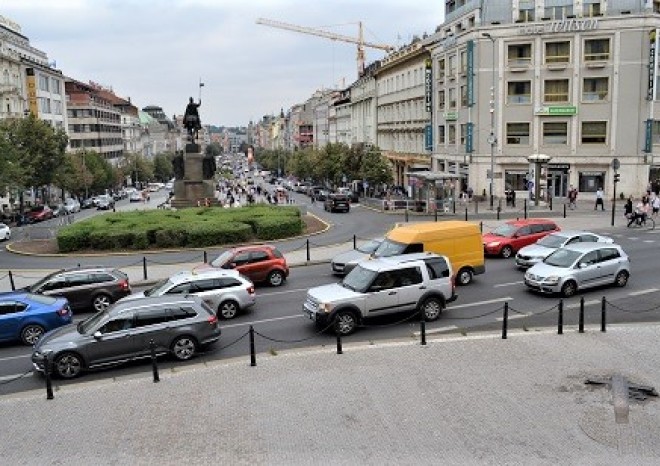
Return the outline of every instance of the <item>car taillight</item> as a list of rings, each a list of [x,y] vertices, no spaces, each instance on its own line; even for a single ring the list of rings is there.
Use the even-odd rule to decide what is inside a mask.
[[[68,316],[70,312],[69,308],[67,307],[63,307],[57,311],[57,314],[62,317]]]
[[[251,295],[255,293],[255,287],[253,285],[250,285],[249,287],[248,285],[247,292]]]
[[[119,282],[119,286],[121,290],[130,290],[128,280],[122,280]]]
[[[217,316],[213,315],[207,319],[207,321],[210,325],[214,326],[218,323],[218,319]]]

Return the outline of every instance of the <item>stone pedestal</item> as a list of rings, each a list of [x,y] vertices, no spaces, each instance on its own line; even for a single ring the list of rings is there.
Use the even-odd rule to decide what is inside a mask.
[[[213,205],[216,202],[214,197],[215,185],[213,180],[204,180],[202,165],[204,156],[200,151],[200,145],[192,143],[188,143],[185,148],[184,161],[184,180],[175,180],[174,185],[174,198],[171,202],[172,206],[177,208],[186,207],[196,207],[200,201],[204,205],[205,198],[209,200]]]

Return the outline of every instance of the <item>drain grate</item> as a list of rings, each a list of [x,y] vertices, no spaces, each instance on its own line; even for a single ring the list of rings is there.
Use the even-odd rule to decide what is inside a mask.
[[[627,382],[628,388],[628,399],[636,401],[644,401],[651,397],[658,397],[659,395],[658,391],[653,387],[629,382]],[[613,377],[608,377],[604,378],[588,378],[585,382],[586,385],[592,385],[612,387],[612,381]]]

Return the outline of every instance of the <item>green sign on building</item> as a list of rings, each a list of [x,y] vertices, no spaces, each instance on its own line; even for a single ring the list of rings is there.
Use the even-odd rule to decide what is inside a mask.
[[[563,116],[569,115],[569,116],[577,114],[577,106],[544,106],[536,109],[536,114],[540,115]]]
[[[445,112],[444,115],[446,121],[456,121],[458,118],[458,112]]]

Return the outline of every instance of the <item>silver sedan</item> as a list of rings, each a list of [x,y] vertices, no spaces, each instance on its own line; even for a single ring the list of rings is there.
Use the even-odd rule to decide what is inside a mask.
[[[352,250],[340,254],[334,257],[331,263],[332,269],[332,273],[336,275],[346,275],[361,261],[369,257],[378,247],[382,242],[384,238],[376,238],[365,243]]]
[[[586,231],[574,230],[563,230],[548,235],[531,245],[521,248],[516,255],[515,259],[516,265],[520,268],[528,268],[540,262],[556,250],[569,244],[586,243],[598,243],[611,244],[614,242],[612,238]]]

